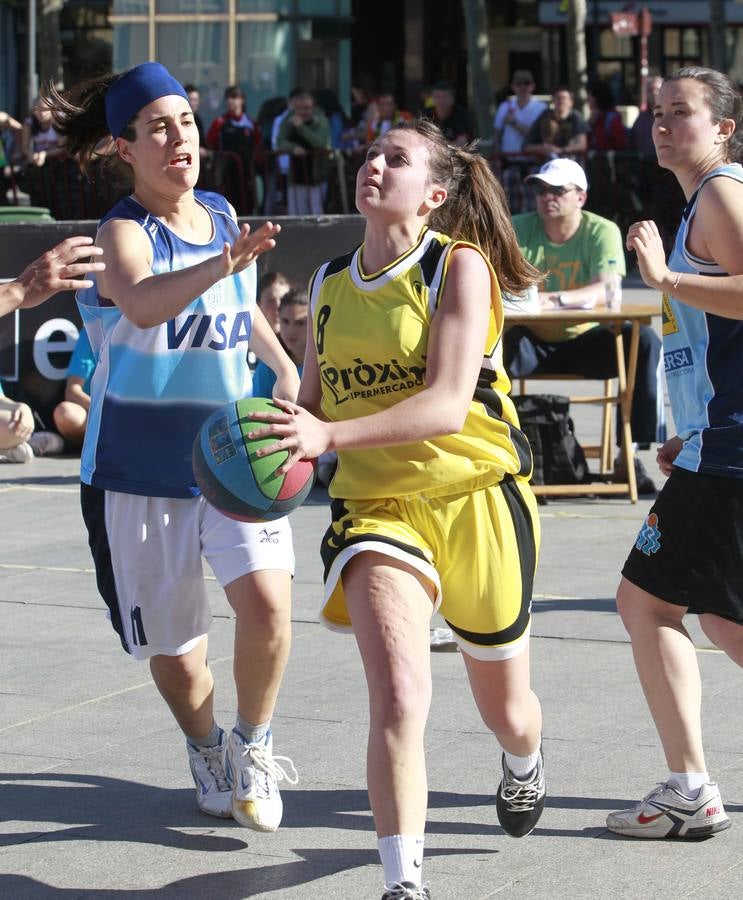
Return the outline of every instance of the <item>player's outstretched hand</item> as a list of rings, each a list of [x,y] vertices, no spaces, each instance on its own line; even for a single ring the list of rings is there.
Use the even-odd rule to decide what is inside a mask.
[[[257,231],[252,232],[248,224],[243,224],[237,237],[232,245],[225,243],[221,258],[224,270],[223,277],[240,272],[246,268],[257,259],[260,254],[272,249],[276,246],[275,236],[281,231],[281,226],[267,221]]]
[[[84,289],[92,286],[93,282],[83,277],[87,274],[105,269],[105,262],[93,259],[102,256],[102,249],[93,245],[93,238],[85,236],[73,236],[63,241],[29,264],[16,280],[22,285],[24,292],[23,308],[33,307],[41,303],[59,291]],[[86,259],[90,261],[80,262]]]
[[[652,288],[659,289],[661,284],[669,277],[669,270],[666,264],[665,250],[655,221],[646,220],[634,223],[628,230],[626,241],[627,250],[636,251],[640,273],[646,285]]]
[[[273,402],[282,409],[279,413],[263,412],[252,412],[249,417],[259,423],[265,423],[265,427],[258,427],[248,433],[248,439],[262,438],[276,436],[277,442],[264,449],[257,451],[257,455],[261,457],[283,450],[288,451],[288,458],[275,472],[279,475],[285,474],[297,462],[302,459],[315,459],[329,448],[329,423],[322,421],[300,406],[292,402],[275,398]]]
[[[675,435],[658,448],[656,458],[657,463],[662,473],[666,476],[670,476],[675,459],[683,447],[683,439]]]

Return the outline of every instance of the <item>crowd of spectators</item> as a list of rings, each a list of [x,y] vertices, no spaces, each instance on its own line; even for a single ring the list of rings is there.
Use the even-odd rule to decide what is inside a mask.
[[[535,210],[535,197],[525,178],[550,159],[562,157],[576,160],[590,173],[596,199],[606,205],[597,211],[607,216],[606,203],[616,200],[632,219],[642,208],[657,212],[653,183],[669,188],[662,177],[655,179],[651,105],[661,80],[657,75],[647,80],[648,108],[642,109],[633,124],[624,121],[607,82],[590,83],[585,119],[567,85],[558,85],[548,94],[527,69],[516,69],[499,98],[491,133],[478,135],[470,112],[458,101],[454,84],[443,80],[433,84],[406,110],[395,90],[379,89],[366,74],[352,79],[352,105],[348,114],[331,89],[309,90],[297,85],[287,97],[274,97],[252,110],[249,97],[238,84],[225,88],[221,111],[210,90],[210,110],[219,114],[206,120],[199,87],[185,84],[200,137],[201,187],[225,194],[240,214],[303,215],[353,212],[353,178],[364,149],[394,125],[420,114],[430,117],[453,143],[464,144],[479,136],[481,152],[486,153],[505,190],[513,214]],[[0,111],[0,164],[3,174],[2,203],[22,203],[51,208],[55,218],[96,218],[111,202],[115,186],[107,183],[93,188],[81,177],[73,161],[67,159],[43,102],[38,99],[23,122]],[[624,157],[641,160],[638,166],[621,168]],[[623,214],[620,208],[613,217],[622,225]],[[670,218],[675,217],[675,203],[670,203]]]

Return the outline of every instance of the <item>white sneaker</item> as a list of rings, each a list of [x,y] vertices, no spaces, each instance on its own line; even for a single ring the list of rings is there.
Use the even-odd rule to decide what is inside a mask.
[[[705,837],[729,828],[731,823],[725,812],[717,783],[703,784],[694,798],[685,797],[671,782],[658,784],[637,806],[629,810],[610,813],[607,818],[607,826],[610,831],[624,836],[659,839],[668,838],[681,838],[692,839]]]
[[[9,463],[24,463],[34,458],[33,450],[28,442],[24,442],[14,447],[0,450],[0,462]]]
[[[202,811],[208,814],[224,818],[231,818],[232,788],[225,771],[225,756],[227,741],[225,733],[220,729],[220,743],[213,747],[197,747],[186,741],[190,767],[196,787],[197,804]]]
[[[28,442],[35,456],[56,455],[61,453],[64,448],[64,441],[62,437],[54,432],[44,431],[39,431],[32,434]]]
[[[432,630],[430,634],[430,649],[435,652],[457,652],[459,648],[453,636],[452,630],[448,628],[440,627]]]
[[[431,900],[431,895],[427,886],[419,886],[407,881],[402,882],[396,882],[390,885],[385,885],[385,892],[381,900]]]
[[[226,756],[226,773],[232,784],[232,814],[234,819],[244,826],[258,831],[269,832],[276,831],[282,818],[283,806],[277,783],[283,779],[293,786],[298,783],[298,775],[292,762],[288,757],[272,756],[272,733],[268,732],[264,741],[260,743],[247,743],[241,733],[234,728],[228,740]],[[279,764],[279,759],[290,767],[289,773]]]

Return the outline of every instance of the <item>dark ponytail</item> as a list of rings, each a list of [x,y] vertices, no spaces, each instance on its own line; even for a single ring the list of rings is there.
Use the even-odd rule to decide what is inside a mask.
[[[426,118],[403,123],[390,130],[411,130],[422,136],[430,145],[430,166],[431,180],[447,188],[447,201],[432,213],[429,222],[431,227],[456,239],[466,240],[479,246],[491,262],[498,278],[501,289],[515,295],[523,295],[530,286],[539,282],[543,277],[524,257],[519,247],[513,227],[505,193],[483,157],[474,152],[474,145],[459,147],[448,143],[439,129]]]
[[[84,173],[89,174],[92,163],[98,159],[119,167],[120,160],[113,145],[105,115],[105,95],[110,86],[119,76],[115,74],[109,74],[98,78],[87,80],[62,93],[50,83],[41,95],[51,111],[55,128],[65,139],[65,150],[77,159]],[[137,135],[131,122],[120,136],[132,142]]]

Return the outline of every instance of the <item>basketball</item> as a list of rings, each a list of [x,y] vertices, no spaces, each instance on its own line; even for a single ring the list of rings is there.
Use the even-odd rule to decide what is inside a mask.
[[[263,398],[246,398],[222,406],[208,417],[200,429],[193,446],[192,462],[197,485],[208,502],[228,517],[244,521],[269,521],[285,515],[302,504],[314,484],[315,466],[314,461],[302,459],[283,476],[274,474],[288,456],[288,451],[280,451],[262,458],[257,456],[255,452],[276,442],[276,437],[272,436],[252,441],[246,435],[263,424],[247,418],[251,412],[270,412],[281,411],[270,400]]]

